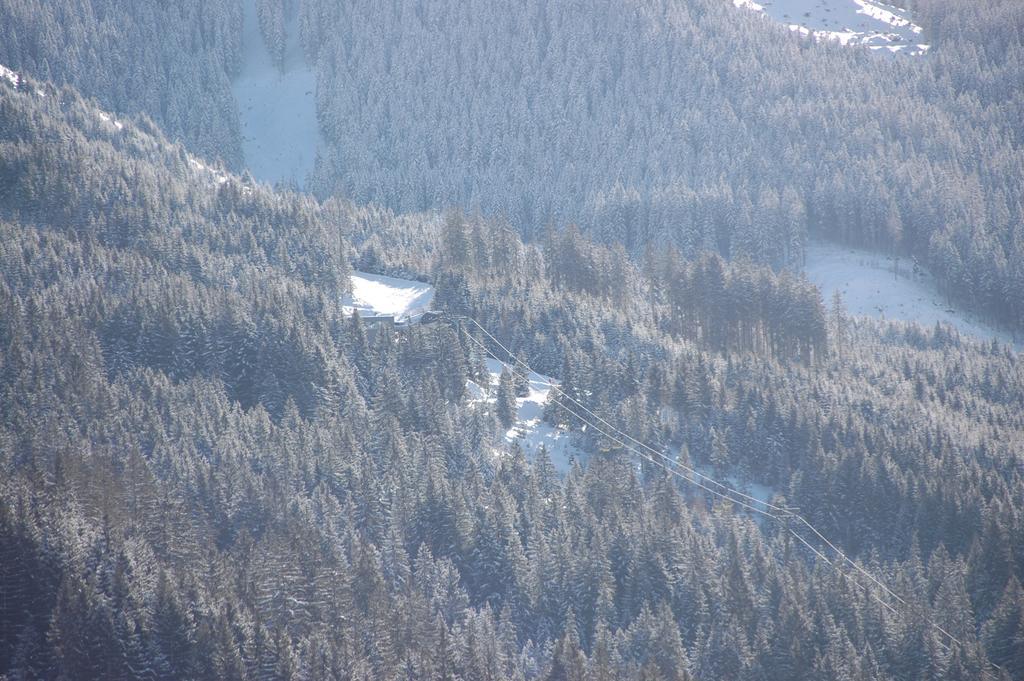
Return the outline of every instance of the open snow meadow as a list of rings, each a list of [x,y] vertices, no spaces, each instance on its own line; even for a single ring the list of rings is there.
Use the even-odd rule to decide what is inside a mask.
[[[911,259],[900,258],[897,270],[891,257],[881,254],[831,243],[813,242],[807,248],[805,272],[809,280],[819,287],[826,305],[830,304],[834,292],[839,291],[846,309],[853,315],[871,317],[887,320],[910,321],[929,327],[939,322],[953,326],[961,333],[983,340],[996,338],[1021,350],[1022,344],[1009,333],[978,319],[968,311],[948,302],[938,289],[933,277],[923,268],[915,269]]]
[[[294,18],[286,24],[287,39],[283,71],[275,66],[259,28],[256,0],[247,0],[244,4],[243,55],[242,71],[232,87],[239,109],[246,167],[256,179],[271,183],[293,181],[301,188],[312,169],[321,140],[315,105],[316,79],[314,71],[306,64],[299,42],[298,22]]]
[[[834,40],[844,45],[863,45],[872,49],[914,55],[924,54],[930,46],[922,43],[922,28],[912,22],[908,10],[873,0],[765,0],[758,2],[751,0],[733,0],[734,6],[762,12],[772,19],[806,35],[813,34],[816,38]]]
[[[352,293],[344,297],[341,302],[347,315],[357,310],[361,316],[393,316],[398,321],[417,318],[429,309],[433,300],[434,288],[427,283],[361,272],[354,272],[352,278]]]

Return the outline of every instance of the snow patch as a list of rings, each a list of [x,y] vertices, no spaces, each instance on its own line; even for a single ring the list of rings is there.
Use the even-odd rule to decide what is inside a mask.
[[[544,407],[551,389],[559,384],[555,379],[531,371],[529,375],[529,393],[524,397],[517,398],[517,411],[515,424],[505,433],[505,440],[510,444],[518,444],[529,457],[536,455],[541,446],[545,447],[556,470],[563,475],[569,472],[573,460],[584,460],[585,454],[573,444],[570,430],[552,425],[543,420]],[[498,360],[487,358],[486,365],[490,378],[489,391],[472,381],[467,382],[470,402],[483,403],[494,403],[501,373],[504,365]]]
[[[854,3],[859,6],[858,13],[863,14],[879,21],[895,27],[908,27],[913,33],[922,33],[921,27],[915,25],[907,18],[902,15],[907,13],[907,10],[895,7],[887,7],[881,4],[876,4],[862,0],[853,0]]]
[[[14,89],[17,89],[20,81],[18,74],[12,70],[0,64],[0,78],[8,81]]]
[[[299,30],[297,16],[286,23],[287,38],[283,72],[274,65],[259,28],[255,0],[246,0],[244,7],[243,46],[243,68],[232,88],[240,109],[240,119],[243,138],[242,143],[246,166],[256,179],[272,183],[292,180],[301,188],[312,169],[321,140],[315,105],[316,74],[305,62],[299,41]]]
[[[468,399],[472,402],[488,401],[488,396],[487,392],[484,388],[474,381],[468,379],[466,387]]]
[[[738,510],[751,514],[755,513],[751,508],[768,513],[774,513],[768,505],[777,503],[777,498],[783,496],[775,488],[759,483],[751,481],[744,476],[736,474],[717,474],[711,465],[691,464],[691,468],[700,475],[696,476],[689,472],[682,471],[686,477],[700,482],[706,489],[702,489],[692,484],[687,488],[698,496],[710,494],[707,489],[714,490],[728,496],[732,499]],[[753,517],[760,521],[768,521],[766,517],[760,514]],[[734,490],[734,493],[728,493],[718,485]],[[721,497],[715,496],[716,502],[721,501]]]
[[[201,173],[209,175],[216,184],[222,184],[228,180],[228,175],[213,168],[194,157],[190,156],[188,160],[191,167]]]
[[[965,311],[947,303],[939,291],[932,275],[922,267],[918,267],[916,274],[911,259],[899,258],[898,275],[894,274],[895,264],[891,257],[869,251],[816,241],[807,247],[805,270],[808,280],[819,287],[826,305],[830,305],[833,293],[838,290],[850,315],[916,322],[928,328],[940,322],[956,327],[961,333],[985,340],[996,338],[1021,350],[1023,346],[1009,333],[989,325]]]
[[[123,129],[123,124],[108,113],[100,111],[98,115],[101,120],[109,124],[118,130]]]
[[[414,321],[431,307],[435,289],[427,283],[360,272],[354,272],[351,279],[352,285],[352,293],[343,297],[341,301],[345,314],[357,312],[362,316],[394,316],[396,321],[410,320]]]
[[[885,48],[888,52],[921,55],[927,52],[929,46],[918,42],[923,29],[911,21],[908,10],[875,0],[763,0],[759,3],[752,0],[732,0],[733,6],[763,13],[772,19],[804,35],[811,35],[818,40],[831,40],[843,45],[862,45],[878,51]]]

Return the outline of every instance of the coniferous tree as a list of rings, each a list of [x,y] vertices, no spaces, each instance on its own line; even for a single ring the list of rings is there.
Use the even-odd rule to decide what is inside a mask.
[[[499,423],[507,430],[515,423],[517,407],[515,389],[512,376],[507,367],[504,367],[500,376],[497,389],[495,408]]]

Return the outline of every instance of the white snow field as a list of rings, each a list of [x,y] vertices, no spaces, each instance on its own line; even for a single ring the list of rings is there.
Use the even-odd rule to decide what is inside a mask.
[[[239,106],[245,165],[257,180],[271,183],[292,180],[301,188],[312,169],[321,142],[315,104],[316,79],[314,71],[305,63],[299,40],[297,18],[287,22],[287,43],[283,73],[275,67],[259,29],[255,0],[244,0],[243,63],[241,74],[231,86]]]
[[[528,457],[533,457],[542,445],[546,447],[550,458],[556,470],[563,475],[570,470],[573,459],[584,460],[586,455],[572,443],[571,433],[566,429],[553,426],[543,420],[544,405],[552,386],[558,386],[558,381],[531,371],[529,375],[530,391],[526,397],[517,398],[518,411],[515,424],[507,431],[505,438],[508,443],[517,443]],[[497,388],[503,365],[497,360],[488,357],[486,364],[490,377],[490,385],[486,389],[473,381],[468,381],[467,386],[471,402],[482,402],[493,403],[496,398]]]
[[[844,305],[851,315],[873,317],[881,319],[912,321],[927,327],[943,322],[957,328],[961,333],[985,340],[997,338],[1004,343],[1013,344],[1019,352],[1023,344],[1015,341],[1012,334],[985,323],[964,310],[948,304],[939,292],[932,276],[923,268],[915,276],[911,260],[902,257],[899,262],[899,276],[893,275],[894,263],[890,256],[831,243],[813,242],[808,246],[805,268],[806,277],[821,290],[826,306],[830,305],[833,293],[838,290],[842,297]]]
[[[761,12],[772,19],[806,35],[812,34],[818,40],[834,40],[843,45],[863,45],[875,50],[914,55],[924,54],[930,46],[922,43],[922,28],[911,21],[908,10],[874,0],[762,0],[758,3],[751,0],[732,0],[735,6]]]
[[[343,297],[341,301],[345,313],[350,314],[355,310],[362,316],[394,316],[396,321],[414,321],[431,307],[435,290],[431,285],[421,282],[360,272],[354,272],[352,276],[352,293]]]

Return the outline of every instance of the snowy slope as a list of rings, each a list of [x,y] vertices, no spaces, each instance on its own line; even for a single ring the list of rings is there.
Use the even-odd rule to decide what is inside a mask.
[[[735,6],[762,12],[772,19],[804,34],[812,34],[819,39],[835,40],[843,45],[863,45],[875,50],[914,55],[924,54],[930,46],[922,43],[922,28],[911,21],[907,10],[875,0],[763,0],[759,3],[752,0],[732,0]]]
[[[553,426],[543,420],[543,409],[552,386],[557,386],[557,380],[532,372],[529,374],[530,390],[528,396],[517,399],[518,410],[515,425],[504,435],[508,444],[517,443],[529,457],[537,453],[541,445],[545,446],[556,470],[563,474],[569,471],[573,459],[582,460],[586,456],[571,443],[571,435],[568,430]],[[472,381],[468,382],[470,402],[494,403],[503,364],[497,360],[487,359],[486,364],[490,377],[490,386],[486,389]]]
[[[434,294],[434,288],[427,283],[360,272],[354,272],[352,278],[352,294],[344,296],[341,302],[347,315],[356,310],[362,316],[387,315],[394,316],[396,320],[415,319],[431,308]]]
[[[955,326],[961,333],[987,340],[995,337],[1006,343],[1014,343],[1012,335],[989,325],[975,318],[966,311],[949,305],[938,291],[933,278],[924,270],[915,276],[910,260],[900,259],[899,276],[893,274],[893,261],[884,255],[818,241],[808,247],[805,271],[809,280],[820,288],[826,304],[830,304],[833,292],[837,290],[841,293],[846,309],[853,315],[873,317],[883,319],[913,321],[925,326],[933,326],[937,321]],[[1022,348],[1021,343],[1016,343],[1018,351]]]
[[[293,19],[287,23],[287,43],[283,74],[274,65],[259,29],[255,0],[244,0],[243,57],[242,72],[231,87],[239,106],[246,166],[256,179],[271,183],[294,180],[301,188],[313,167],[317,150],[321,143],[315,104],[316,78],[314,72],[305,62],[299,41],[297,20]]]

